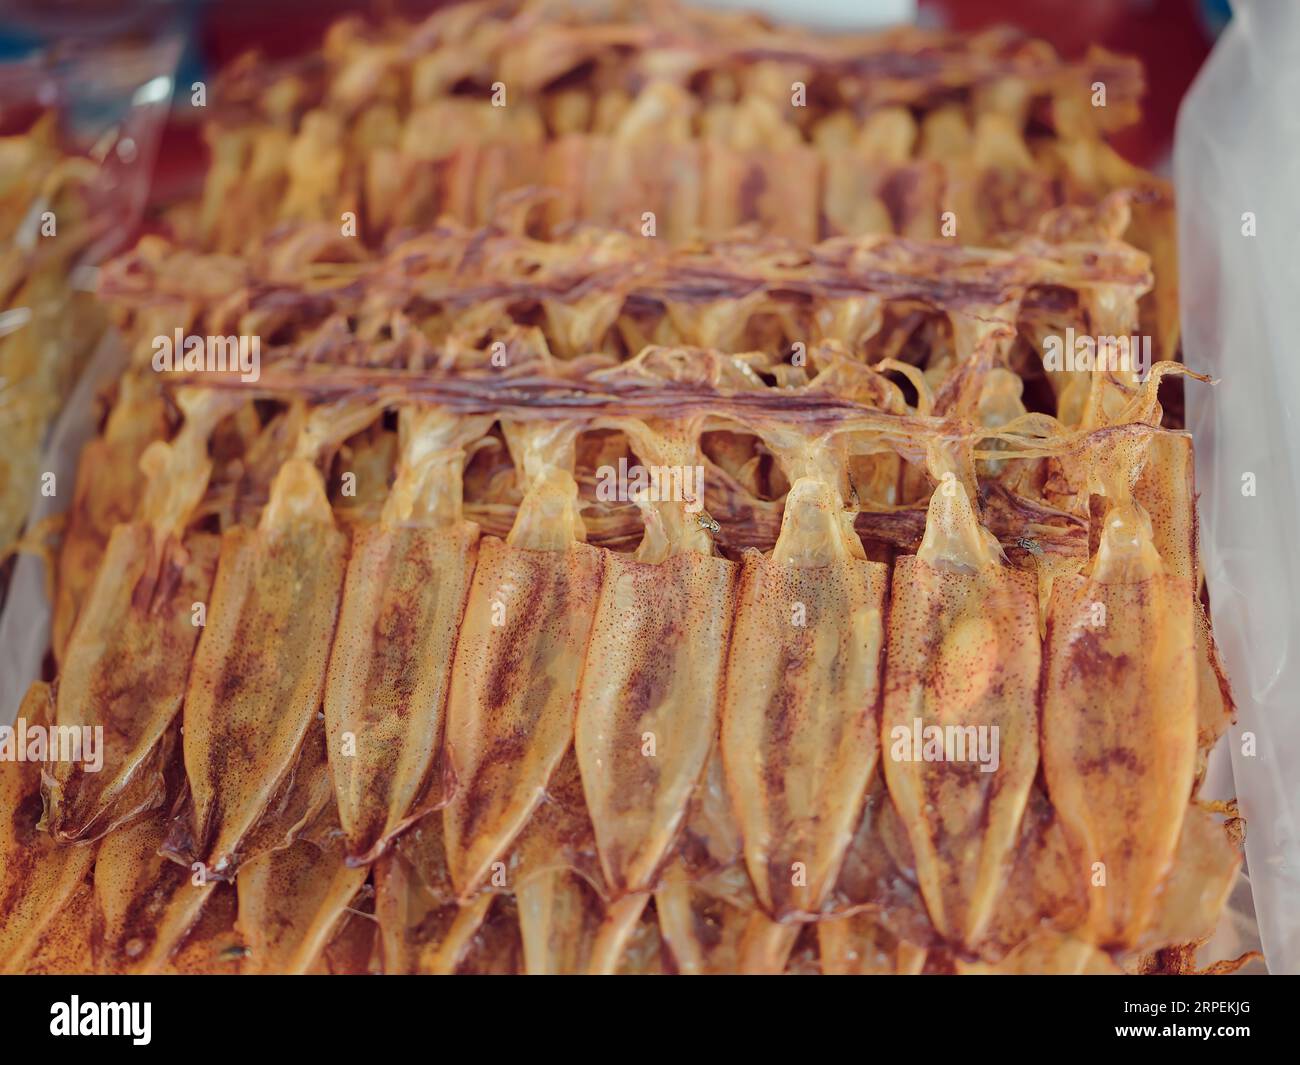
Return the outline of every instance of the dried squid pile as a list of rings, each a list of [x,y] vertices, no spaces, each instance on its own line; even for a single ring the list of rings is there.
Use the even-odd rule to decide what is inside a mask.
[[[747,225],[804,243],[837,235],[895,234],[982,246],[1030,229],[1055,207],[1096,204],[1118,188],[1132,191],[1135,202],[1126,238],[1156,263],[1157,285],[1143,304],[1143,332],[1153,336],[1159,357],[1174,358],[1178,317],[1173,205],[1169,184],[1127,163],[1103,137],[1137,120],[1144,78],[1138,62],[1095,48],[1080,62],[1066,62],[1046,44],[1005,29],[972,36],[902,27],[884,33],[817,35],[787,25],[776,29],[747,14],[707,11],[665,0],[474,2],[447,7],[418,25],[343,20],[309,61],[273,65],[252,54],[226,72],[214,95],[221,104],[207,130],[212,160],[202,200],[180,205],[172,222],[193,242],[214,250],[240,252],[279,223],[352,220],[358,238],[372,245],[450,217],[470,227],[495,222],[514,194],[539,184],[548,190],[530,217],[536,230],[550,235],[587,221],[678,242]]]
[[[393,973],[1095,973],[1192,971],[1238,873],[1242,825],[1233,806],[1198,799],[1207,757],[1234,711],[1201,598],[1191,437],[1165,427],[1160,382],[1194,375],[1165,358],[1147,374],[1049,368],[1041,356],[1048,336],[1156,334],[1156,352],[1172,356],[1161,198],[1111,158],[1100,136],[1137,91],[1126,62],[1094,55],[1079,69],[1022,40],[900,33],[830,42],[730,16],[557,7],[465,4],[405,34],[348,23],[329,35],[322,62],[269,80],[250,67],[231,74],[246,113],[215,126],[206,198],[102,271],[100,295],[131,356],[101,433],[87,448],[57,559],[51,678],[33,685],[19,714],[29,723],[104,726],[103,766],[0,762],[0,967],[3,971]],[[592,201],[567,166],[632,167],[649,156],[723,212],[703,215],[648,169],[630,198],[638,218],[553,214]],[[154,337],[188,334],[260,336],[260,377],[152,370]],[[921,733],[935,729],[995,739],[980,758],[923,755]],[[610,470],[666,470],[661,479],[610,495]],[[1078,86],[1109,76],[1114,112],[1095,114]],[[519,95],[496,116],[472,88],[496,80]],[[948,208],[977,228],[946,241],[926,228]],[[825,197],[801,224],[779,181]],[[807,115],[782,110],[792,78],[810,87]],[[644,209],[681,228],[651,240],[638,226]],[[342,234],[333,217],[359,209],[363,235]],[[457,182],[477,198],[471,211],[445,197]],[[546,188],[502,195],[521,172]]]

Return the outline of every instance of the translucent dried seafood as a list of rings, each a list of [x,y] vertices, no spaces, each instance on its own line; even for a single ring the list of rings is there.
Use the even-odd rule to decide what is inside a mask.
[[[634,555],[611,553],[606,560],[578,701],[574,743],[606,881],[614,895],[647,892],[652,886],[687,813],[689,803],[715,739],[733,611],[736,564],[715,555],[700,484],[689,490],[683,476],[680,498],[648,487],[634,500],[646,515],[646,534]],[[703,475],[695,434],[677,426],[633,421],[623,424],[636,455],[653,468]]]
[[[367,425],[376,415],[371,407],[354,405],[345,409],[325,408],[313,412],[300,437],[296,453],[281,468],[271,489],[271,496],[255,530],[238,526],[224,532],[205,628],[195,650],[184,708],[184,757],[188,790],[188,825],[172,844],[181,858],[202,864],[213,879],[230,879],[238,868],[244,843],[267,804],[292,772],[311,722],[319,713],[346,565],[348,538],[336,528],[315,458],[337,435]],[[248,633],[261,633],[260,641],[250,644]]]
[[[564,423],[506,426],[526,491],[508,539],[488,541],[481,546],[457,645],[447,709],[446,758],[457,787],[443,816],[450,876],[463,900],[482,887],[544,797],[551,776],[572,743],[576,698],[605,564],[600,551],[586,544],[572,467],[574,429]]]
[[[87,443],[80,459],[72,503],[68,512],[59,554],[51,642],[56,660],[63,661],[74,623],[92,583],[114,527],[133,518],[145,479],[139,462],[148,445],[165,437],[167,429],[165,400],[154,381],[126,374],[119,383],[118,395],[101,434]]]
[[[1012,33],[967,38],[917,29],[832,39],[687,7],[544,2],[456,5],[420,24],[342,22],[308,64],[239,64],[223,77],[204,196],[102,270],[98,297],[129,351],[103,430],[85,450],[57,568],[52,684],[34,684],[8,745],[46,724],[102,736],[100,769],[43,747],[0,764],[0,969],[22,971],[317,973],[1094,973],[1194,971],[1239,870],[1242,824],[1234,805],[1201,795],[1207,760],[1234,711],[1201,594],[1191,442],[1161,407],[1176,348],[1165,192],[1114,156],[1103,135],[1134,118],[1135,66],[1097,51],[1076,64]],[[256,380],[196,367],[155,374],[152,342],[175,332],[261,340]],[[1076,334],[1101,343],[1152,334],[1154,365],[1056,358]]]
[[[980,526],[965,485],[952,468],[942,469],[931,501],[925,537],[917,554],[897,559],[893,577],[882,732],[891,749],[883,764],[890,794],[909,835],[921,894],[938,933],[974,948],[983,935],[1005,881],[1023,810],[1038,766],[1038,688],[1041,660],[1035,574],[1010,568],[995,538]],[[950,754],[949,735],[967,745],[958,765],[924,758],[932,736],[943,736],[943,754]]]
[[[43,783],[48,831],[63,843],[93,840],[160,803],[162,774],[168,756],[169,728],[181,707],[199,627],[194,608],[209,596],[218,548],[211,534],[186,533],[193,513],[206,490],[211,467],[206,440],[223,414],[234,405],[231,397],[204,392],[181,397],[187,420],[171,443],[153,442],[140,459],[149,481],[140,509],[140,521],[115,525],[68,642],[57,687],[56,722],[60,728],[99,729],[106,741],[93,768],[78,762],[55,762]]]
[[[1202,675],[1190,581],[1177,554],[1184,490],[1153,491],[1148,462],[1175,459],[1150,401],[1163,367],[1110,426],[1078,429],[1026,413],[991,428],[954,413],[939,417],[895,402],[876,373],[841,358],[807,386],[777,390],[745,374],[740,356],[652,348],[622,366],[540,363],[530,376],[408,374],[399,416],[401,445],[379,522],[338,528],[318,465],[349,436],[348,454],[363,455],[393,372],[342,368],[319,383],[269,376],[270,389],[325,391],[286,452],[257,527],[230,526],[190,677],[183,742],[158,745],[153,811],[106,833],[95,860],[97,964],[122,972],[203,965],[203,936],[225,945],[209,964],[246,970],[529,971],[876,971],[1131,968],[1148,952],[1205,936],[1240,860],[1234,837],[1194,795]],[[767,552],[718,553],[722,524],[706,477],[693,487],[705,435],[750,429],[782,470],[781,530]],[[1041,581],[1043,549],[1006,554],[984,523],[984,498],[1048,483],[1024,472],[1054,464],[1115,499],[1080,542],[1063,536],[1053,581]],[[853,460],[878,456],[919,468],[932,484],[918,554],[869,562],[859,532]],[[601,455],[648,464],[662,478],[627,493],[642,533],[632,554],[588,546],[575,468],[579,437],[604,433]],[[516,515],[509,537],[480,539],[463,517],[476,450],[493,449],[499,423],[516,464],[498,493]],[[1137,630],[1186,660],[1182,685],[1157,687],[1148,660],[1123,649]],[[1105,660],[1110,681],[1101,689],[1070,684],[1069,673]],[[257,603],[261,642],[237,647],[233,631]],[[1133,485],[1161,514],[1166,566]],[[237,884],[235,921],[223,919],[222,879]],[[374,960],[360,955],[368,920],[378,922]],[[1036,788],[1040,711],[1046,792]],[[672,397],[672,419],[654,413],[653,397]],[[68,850],[54,835],[41,869]],[[134,906],[158,915],[144,936]],[[177,857],[206,870],[197,885]],[[238,747],[241,772],[219,765]],[[390,560],[363,582],[368,559]],[[1086,801],[1101,788],[1113,805]]]
[[[1152,541],[1150,518],[1125,492],[1108,495],[1097,551],[1086,574],[1057,580],[1048,616],[1043,687],[1043,763],[1049,791],[1079,866],[1091,878],[1089,929],[1099,946],[1130,947],[1153,917],[1159,885],[1170,871],[1195,773],[1198,707],[1194,600],[1187,579],[1167,571]]]
[[[484,418],[458,419],[436,409],[407,408],[401,415],[402,452],[395,480],[378,523],[355,529],[326,682],[324,704],[331,746],[339,752],[333,764],[338,807],[350,857],[368,864],[419,814],[417,804],[427,791],[439,792],[434,763],[441,744],[453,655],[478,551],[478,526],[463,520],[461,480],[466,444],[483,435],[491,424]]]
[[[842,497],[843,466],[834,437],[803,441],[788,431],[766,431],[791,480],[780,535],[769,557],[750,551],[744,558],[726,680],[720,747],[750,875],[758,901],[773,915],[784,920],[819,912],[832,888],[879,753],[879,712],[887,566],[868,561]]]
[[[661,0],[652,4],[470,3],[417,24],[344,20],[333,29],[317,62],[276,66],[249,55],[227,72],[207,134],[214,156],[200,210],[176,222],[195,242],[225,251],[246,250],[283,221],[336,221],[348,211],[355,235],[373,245],[446,217],[476,226],[525,209],[514,202],[526,188],[546,189],[528,216],[532,228],[553,235],[584,221],[677,243],[746,227],[804,243],[835,235],[895,234],[989,245],[1035,229],[1056,208],[1092,207],[1117,190],[1132,192],[1136,206],[1122,233],[1158,263],[1158,287],[1142,304],[1143,325],[1162,359],[1175,355],[1178,325],[1173,206],[1169,184],[1129,164],[1106,143],[1105,134],[1135,122],[1144,81],[1138,63],[1095,48],[1080,62],[1065,62],[1046,44],[1003,29],[972,37],[908,27],[874,35],[815,35],[746,15],[713,13]],[[1058,232],[1079,226],[1056,219]]]
[[[203,239],[232,249],[280,219],[314,220],[356,210],[368,239],[448,213],[468,222],[486,221],[504,193],[525,184],[546,184],[557,191],[545,214],[553,227],[576,218],[638,228],[647,209],[664,219],[666,233],[679,237],[755,221],[782,235],[814,240],[822,230],[937,236],[943,209],[960,210],[973,240],[1030,224],[1040,210],[1144,179],[1110,152],[1099,134],[1134,122],[1143,79],[1136,63],[1095,49],[1081,63],[1064,62],[1046,45],[1003,30],[972,37],[906,28],[876,35],[814,35],[744,15],[714,13],[668,3],[586,5],[470,4],[413,25],[346,20],[331,31],[318,64],[277,67],[248,58],[229,71],[216,97],[225,105],[208,130],[215,159],[199,218]],[[230,224],[230,197],[242,204],[240,227]],[[1099,82],[1107,88],[1103,107],[1095,98]]]
[[[50,935],[50,928],[66,905],[84,909],[84,899],[75,898],[94,861],[94,847],[62,847],[52,836],[39,830],[42,813],[40,778],[45,751],[30,750],[21,757],[7,756],[0,764],[0,794],[4,803],[3,835],[0,839],[0,900],[3,904],[4,920],[0,925],[0,973],[22,972],[33,964],[33,956],[55,951],[65,964],[84,965],[89,959],[70,957],[59,949],[63,935]],[[33,684],[19,709],[19,718],[33,731],[47,727],[54,717],[51,693],[47,684]],[[11,737],[7,741],[12,748],[16,741]]]
[[[264,336],[263,362],[288,357],[315,363],[408,368],[515,367],[541,349],[562,360],[602,353],[626,359],[649,345],[694,346],[749,354],[752,367],[795,385],[822,368],[819,346],[833,341],[868,362],[890,357],[921,366],[942,401],[944,384],[968,352],[957,350],[979,322],[1000,320],[1035,346],[1005,353],[1024,372],[1042,372],[1061,398],[1061,412],[1084,413],[1089,375],[1061,367],[1036,371],[1045,336],[1101,329],[1125,338],[1139,327],[1138,302],[1152,284],[1150,259],[1118,238],[1131,207],[1119,193],[1097,209],[1098,228],[1081,240],[1056,241],[1036,233],[1003,250],[887,237],[841,238],[810,244],[768,238],[718,239],[677,248],[609,229],[589,228],[560,239],[541,240],[497,227],[469,229],[447,223],[371,256],[327,226],[313,226],[267,239],[238,270],[226,269],[229,256],[201,255],[151,238],[104,269],[100,288],[146,359],[160,293],[185,299],[194,331]]]

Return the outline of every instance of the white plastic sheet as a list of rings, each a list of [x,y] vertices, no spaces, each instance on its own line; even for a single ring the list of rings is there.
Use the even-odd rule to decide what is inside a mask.
[[[692,0],[699,7],[734,8],[746,11],[759,11],[779,22],[797,23],[817,29],[853,31],[914,21],[917,14],[917,0]]]
[[[28,686],[41,676],[42,663],[50,641],[51,604],[46,594],[47,576],[41,559],[27,553],[18,557],[0,616],[0,724],[12,724]],[[80,451],[95,435],[94,403],[96,394],[117,379],[126,367],[126,353],[115,331],[106,333],[54,426],[41,463],[41,471],[53,473],[60,490],[54,497],[45,497],[34,486],[29,521],[34,524],[51,515],[66,511],[71,499]]]
[[[1271,973],[1300,973],[1300,645],[1291,650],[1300,632],[1300,479],[1300,362],[1292,348],[1300,334],[1300,78],[1300,5],[1293,0],[1234,0],[1235,17],[1182,105],[1175,143],[1175,174],[1178,202],[1184,358],[1191,367],[1212,373],[1220,382],[1215,388],[1188,386],[1187,425],[1196,440],[1202,547],[1215,627],[1238,702],[1238,721],[1229,736],[1235,789],[1247,822],[1246,855],[1260,935]]]
[[[114,20],[119,34],[96,31],[95,19],[51,19],[66,29],[55,45],[27,59],[0,63],[0,101],[20,113],[29,104],[59,113],[60,145],[74,157],[95,165],[92,178],[84,182],[87,214],[62,298],[30,307],[0,302],[9,324],[1,331],[36,330],[36,343],[61,370],[49,381],[42,374],[22,373],[0,381],[0,447],[17,449],[15,482],[21,492],[28,475],[55,473],[55,498],[44,498],[39,477],[32,476],[27,524],[30,529],[41,517],[67,510],[75,482],[76,460],[82,443],[94,435],[93,390],[112,381],[79,365],[94,338],[93,330],[75,350],[52,346],[65,342],[49,322],[75,311],[69,293],[94,288],[97,265],[122,249],[135,236],[150,193],[153,166],[170,106],[174,73],[184,43],[173,21],[136,10]],[[48,605],[38,593],[43,587],[40,567],[29,557],[18,560],[9,588],[0,590],[0,725],[10,722],[30,681],[39,675],[44,648],[48,643]],[[56,427],[45,423],[46,440],[38,466],[27,435],[15,439],[13,425],[29,425],[34,408],[43,422],[51,385],[70,385],[78,368],[83,378],[75,394],[65,396]],[[15,243],[29,251],[38,239],[36,227],[49,204],[41,195],[29,207]],[[94,357],[103,366],[115,344],[101,344]]]

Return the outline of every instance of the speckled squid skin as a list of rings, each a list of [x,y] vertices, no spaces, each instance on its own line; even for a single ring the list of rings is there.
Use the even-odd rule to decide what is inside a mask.
[[[744,842],[744,856],[760,903],[776,918],[817,911],[833,884],[859,815],[862,799],[879,755],[880,670],[888,567],[853,558],[818,567],[801,567],[751,553],[745,555],[739,586],[722,713],[721,745],[728,790]]]
[[[680,863],[667,868],[654,897],[661,934],[678,972],[687,975],[734,974],[740,970],[746,938],[755,901],[743,865],[738,864],[702,878],[692,878]]]
[[[329,649],[333,637],[346,564],[348,540],[334,525],[319,472],[305,459],[292,459],[281,468],[257,529],[233,528],[225,533],[205,629],[196,649],[184,711],[184,761],[192,799],[194,859],[205,863],[209,877],[233,877],[240,859],[241,845],[292,768],[322,700]]]
[[[462,906],[457,903],[447,868],[441,817],[431,813],[412,825],[374,865],[375,908],[383,973],[390,974],[423,974],[448,975],[455,972],[490,907],[493,896],[485,891]]]
[[[141,455],[150,443],[166,436],[165,406],[162,391],[153,375],[125,374],[119,386],[119,397],[108,419],[102,436],[88,442],[79,459],[73,498],[58,559],[56,590],[51,627],[51,650],[61,667],[75,621],[92,586],[113,528],[133,518],[145,477],[138,467]]]
[[[43,928],[21,964],[13,971],[26,975],[88,975],[94,972],[92,960],[92,942],[94,931],[94,912],[91,887],[82,879],[75,883],[62,907]],[[0,968],[0,972],[8,973],[8,969]]]
[[[233,884],[218,883],[209,896],[197,920],[168,959],[162,969],[163,975],[237,975],[240,970],[240,959],[244,949],[234,928],[237,908],[237,891]]]
[[[284,849],[264,853],[246,862],[237,880],[239,930],[247,952],[241,968],[242,973],[301,974],[310,970],[346,917],[345,908],[365,883],[369,869],[347,865],[343,838],[336,834],[324,834],[319,839],[300,839]]]
[[[1234,699],[1209,621],[1199,598],[1201,579],[1196,505],[1194,447],[1190,433],[1160,432],[1151,436],[1142,470],[1133,488],[1134,497],[1151,519],[1153,544],[1167,570],[1187,581],[1195,602],[1198,679],[1198,755],[1197,780],[1203,779],[1209,753],[1226,730],[1235,713]]]
[[[575,743],[587,807],[590,812],[606,881],[615,897],[649,890],[682,824],[716,735],[724,667],[733,616],[736,564],[689,550],[653,564],[614,554],[606,555],[604,580],[596,609],[576,720]]]
[[[42,813],[40,787],[41,761],[7,760],[0,761],[0,869],[0,972],[5,974],[25,971],[29,959],[46,947],[51,924],[84,880],[94,860],[95,846],[58,846],[48,834],[37,829]],[[30,725],[47,726],[54,715],[49,685],[39,681],[30,687],[17,713]]]
[[[111,973],[237,972],[247,952],[234,927],[237,892],[234,886],[207,879],[190,865],[179,862],[169,849],[169,833],[177,827],[166,807],[111,833],[100,845],[94,869],[94,902],[96,910],[95,960],[97,972]],[[291,846],[321,816],[332,796],[328,777],[323,721],[314,721],[288,780],[242,845],[242,856],[249,859]]]
[[[488,878],[492,864],[500,860],[542,799],[546,785],[572,741],[577,698],[604,562],[600,550],[575,541],[565,550],[529,550],[489,537],[482,542],[454,658],[448,706],[445,749],[456,792],[444,812],[445,843],[452,880],[463,902]]]
[[[115,831],[101,843],[94,870],[94,898],[98,919],[95,953],[97,971],[114,974],[160,972],[197,922],[211,897],[216,882],[196,883],[189,867],[174,862],[160,852],[168,831],[166,814],[156,813]]]
[[[523,952],[524,972],[529,975],[611,974],[615,971],[627,943],[648,901],[649,895],[629,895],[607,906],[589,882],[568,868],[553,868],[529,877],[518,885],[515,893]]]
[[[1096,945],[1114,950],[1133,945],[1153,918],[1162,882],[1170,869],[1191,794],[1196,757],[1197,705],[1194,599],[1187,581],[1159,571],[1132,579],[1109,579],[1094,575],[1058,580],[1049,612],[1043,681],[1042,758],[1050,797],[1069,840],[1079,878],[1089,885],[1089,932]]]
[[[1007,877],[1024,807],[1038,764],[1037,698],[1041,664],[1036,578],[1001,564],[966,572],[938,568],[915,555],[898,559],[893,577],[882,725],[883,769],[889,792],[911,840],[919,886],[934,926],[944,937],[973,949],[979,943]],[[893,732],[912,737],[918,719],[922,730],[928,726],[996,729],[997,763],[994,771],[984,772],[973,750],[966,750],[963,762],[918,760],[910,739],[896,752]]]
[[[926,948],[898,938],[882,925],[877,915],[870,912],[862,912],[842,917],[827,918],[815,924],[821,971],[824,975],[918,975],[922,970],[927,954]]]
[[[169,540],[161,549],[161,561],[153,560],[158,545],[154,531],[144,523],[119,525],[112,532],[96,579],[84,603],[66,650],[57,693],[57,723],[62,726],[103,726],[103,765],[99,772],[88,772],[80,762],[53,762],[44,789],[49,809],[47,827],[57,841],[69,843],[93,840],[163,801],[163,761],[159,752],[165,732],[181,709],[194,650],[201,628],[194,623],[193,604],[206,602],[216,566],[218,540],[211,535],[191,534],[184,546]]]
[[[64,653],[56,710],[56,722],[62,726],[103,726],[103,766],[96,773],[85,772],[81,763],[63,763],[53,768],[43,788],[48,811],[47,827],[57,840],[70,843],[91,840],[162,802],[162,770],[168,754],[161,743],[180,707],[199,626],[193,608],[208,597],[218,545],[212,536],[185,532],[209,485],[213,466],[208,441],[216,426],[243,400],[182,388],[174,397],[185,419],[171,441],[154,440],[142,453],[139,465],[145,481],[136,522],[115,527]]]
[[[359,862],[373,861],[405,826],[428,781],[441,740],[455,647],[478,550],[478,527],[463,521],[449,528],[371,526],[359,530],[354,539],[329,666],[324,699],[336,798],[350,857]],[[352,733],[355,754],[344,754],[344,733]]]

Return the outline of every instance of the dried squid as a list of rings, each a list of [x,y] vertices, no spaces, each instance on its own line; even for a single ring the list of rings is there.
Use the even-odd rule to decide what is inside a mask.
[[[76,760],[53,763],[44,785],[47,830],[62,843],[93,839],[160,803],[169,725],[180,711],[198,631],[196,611],[208,597],[218,546],[212,536],[185,530],[207,486],[212,464],[207,452],[208,438],[219,419],[233,407],[231,396],[207,392],[185,394],[180,399],[188,417],[173,442],[153,442],[140,459],[149,481],[138,521],[115,526],[67,645],[58,686],[55,718],[60,726],[103,730],[102,766],[95,772]]]
[[[1078,876],[1089,884],[1089,933],[1098,945],[1113,949],[1132,946],[1153,919],[1161,884],[1171,868],[1194,784],[1198,712],[1195,602],[1189,580],[1166,568],[1153,544],[1151,519],[1131,494],[1125,448],[1107,454],[1107,506],[1096,551],[1084,576],[1057,578],[1048,615],[1043,683],[1042,758],[1049,794],[1071,843]]]
[[[897,559],[894,571],[882,727],[885,775],[891,797],[910,837],[919,885],[935,928],[944,936],[971,949],[978,946],[1008,873],[1022,814],[1038,765],[1037,697],[1041,659],[1036,578],[1008,566],[995,539],[978,523],[964,479],[948,468],[942,471],[931,501],[925,536],[917,555]]]
[[[507,435],[526,489],[514,526],[505,542],[490,537],[482,542],[453,662],[446,726],[446,756],[456,791],[444,812],[445,842],[451,877],[462,900],[468,900],[488,879],[508,848],[542,800],[547,783],[572,742],[577,695],[604,563],[600,551],[586,544],[573,473],[575,430],[566,424],[507,425]]]
[[[749,551],[742,567],[722,711],[721,750],[729,791],[744,844],[745,860],[760,904],[775,919],[817,914],[833,885],[879,756],[879,705],[888,567],[868,561],[841,496],[842,460],[832,439],[805,440],[770,440],[785,457],[791,481],[779,538],[770,558]]]
[[[723,672],[734,607],[735,564],[714,556],[700,484],[692,490],[684,480],[704,471],[687,428],[628,422],[627,433],[640,461],[661,475],[639,501],[647,522],[646,534],[635,555],[608,554],[578,701],[575,742],[587,807],[591,815],[606,880],[614,896],[649,891],[683,821],[716,735]]]
[[[204,865],[208,877],[229,880],[237,870],[244,841],[293,769],[309,727],[319,711],[346,565],[348,538],[336,528],[323,479],[313,460],[333,440],[342,439],[374,420],[376,409],[357,405],[313,411],[300,437],[297,455],[280,467],[256,529],[237,526],[225,532],[205,628],[194,657],[184,711],[184,758],[190,797],[189,838],[175,840],[177,855]]]
[[[339,815],[350,857],[362,863],[374,860],[419,812],[414,808],[426,789],[440,743],[453,656],[478,549],[478,527],[462,518],[461,474],[465,444],[482,436],[490,425],[483,419],[457,419],[439,410],[409,408],[401,413],[403,452],[397,475],[377,524],[360,528],[354,536],[326,684],[324,702]]]

